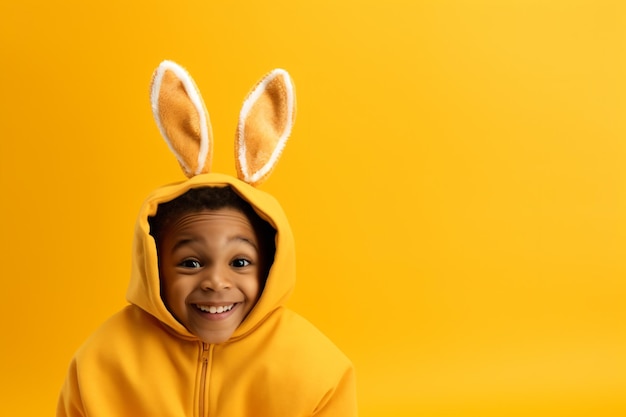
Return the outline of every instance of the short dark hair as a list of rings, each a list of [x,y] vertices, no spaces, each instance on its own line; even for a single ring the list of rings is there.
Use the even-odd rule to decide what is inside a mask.
[[[158,250],[163,231],[175,220],[186,214],[198,212],[205,210],[217,210],[225,208],[230,208],[240,211],[248,218],[259,240],[262,269],[262,279],[266,279],[274,259],[275,251],[275,240],[276,230],[266,221],[261,218],[249,203],[238,194],[229,186],[207,186],[205,187],[193,188],[172,200],[158,205],[157,212],[154,216],[149,217],[150,233],[155,239]]]

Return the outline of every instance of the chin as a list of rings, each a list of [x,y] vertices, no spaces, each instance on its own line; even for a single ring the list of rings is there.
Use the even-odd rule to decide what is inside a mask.
[[[198,335],[199,339],[203,342],[209,344],[217,344],[225,342],[232,336],[233,332],[214,332],[210,334]]]

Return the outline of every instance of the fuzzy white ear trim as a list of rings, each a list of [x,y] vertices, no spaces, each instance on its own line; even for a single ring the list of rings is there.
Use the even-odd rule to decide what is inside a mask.
[[[259,84],[244,102],[242,108],[240,115],[238,129],[238,146],[239,150],[238,154],[241,170],[244,176],[243,180],[248,183],[254,184],[266,175],[276,164],[282,152],[291,133],[293,125],[294,101],[294,89],[288,72],[282,69],[273,69]],[[250,173],[246,158],[245,122],[252,107],[264,92],[269,84],[278,76],[284,76],[287,99],[287,119],[285,128],[280,137],[267,163],[256,172]]]
[[[160,131],[168,146],[186,172],[192,174],[191,169],[175,149],[161,122],[159,115],[159,96],[163,77],[166,71],[172,71],[181,82],[190,100],[196,109],[199,117],[200,125],[200,145],[197,160],[198,161],[197,168],[193,175],[197,175],[201,173],[205,163],[209,150],[209,139],[208,122],[202,97],[197,89],[193,80],[186,70],[173,61],[165,60],[160,64],[155,73],[151,94],[151,105],[154,118]]]

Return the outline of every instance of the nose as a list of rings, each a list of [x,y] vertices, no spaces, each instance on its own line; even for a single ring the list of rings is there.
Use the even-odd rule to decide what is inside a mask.
[[[225,290],[231,288],[231,284],[223,270],[215,266],[211,267],[212,268],[207,268],[202,276],[200,283],[200,288],[204,291],[218,291]]]

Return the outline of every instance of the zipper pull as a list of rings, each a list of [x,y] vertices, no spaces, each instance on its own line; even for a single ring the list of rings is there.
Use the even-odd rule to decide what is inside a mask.
[[[202,353],[201,355],[204,362],[206,363],[208,360],[210,352],[210,348],[211,348],[210,344],[203,342],[202,343]]]

